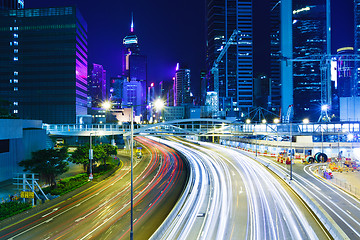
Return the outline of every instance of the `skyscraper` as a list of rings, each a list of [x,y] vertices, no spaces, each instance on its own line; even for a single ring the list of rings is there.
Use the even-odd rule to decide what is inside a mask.
[[[180,66],[180,64],[178,64],[176,68],[175,81],[175,106],[182,106],[180,105],[191,103],[190,84],[191,75],[190,74],[190,69],[184,66]]]
[[[24,0],[0,0],[0,9],[20,9],[24,8]]]
[[[326,0],[313,0],[309,1],[293,0],[293,56],[295,59],[300,57],[307,58],[316,55],[327,55],[326,20]],[[321,109],[321,76],[320,61],[298,61],[293,63],[293,82],[294,116],[298,119],[309,118],[314,121],[315,121],[319,118]]]
[[[281,54],[280,37],[280,0],[271,0],[270,24],[270,82],[270,100],[269,104],[270,106],[270,110],[273,111],[278,112],[280,108],[281,104],[281,88],[280,59]]]
[[[75,123],[78,115],[87,115],[87,26],[79,11],[74,7],[60,7],[56,8],[9,10],[0,10],[0,28],[4,30],[0,32],[0,45],[5,47],[0,48],[0,97],[12,103],[10,110],[20,118],[29,119],[39,119],[47,123]]]
[[[354,0],[354,41],[355,39],[354,54],[360,55],[360,0]],[[360,96],[360,62],[356,60],[355,65],[356,72],[355,70],[354,75],[353,90],[352,95],[355,96]]]
[[[143,91],[137,95],[136,102],[131,101],[133,105],[145,105],[143,106],[135,108],[135,114],[138,116],[144,114],[146,110],[146,97],[147,75],[147,60],[146,56],[140,54],[140,50],[138,42],[138,38],[134,32],[134,23],[132,18],[131,24],[130,33],[124,37],[123,42],[123,75],[127,78],[128,82],[134,82],[128,86],[132,86],[130,87],[124,86],[124,91],[133,91],[134,87],[136,87],[138,91]],[[124,92],[123,97],[133,95],[128,93]],[[138,82],[136,85],[134,81]]]
[[[250,0],[207,0],[207,71],[209,74],[214,62],[219,55],[224,46],[235,29],[239,31],[236,40],[237,44],[232,43],[219,64],[219,102],[220,110],[228,116],[234,115],[239,116],[241,112],[247,112],[253,105],[253,59],[252,4]],[[210,74],[209,81],[210,90],[214,90],[213,78]]]
[[[326,8],[327,10],[326,0],[293,0],[290,2],[275,0],[271,2],[271,70],[270,78],[271,82],[271,106],[273,110],[278,110],[282,106],[282,112],[285,113],[289,105],[293,105],[294,115],[297,119],[309,118],[313,121],[316,121],[320,115],[322,100],[322,79],[326,80],[328,76],[322,75],[320,58],[330,54],[328,40],[327,21]]]
[[[106,100],[106,70],[104,70],[103,66],[98,64],[93,63],[89,65],[88,72],[88,87],[89,95],[91,98],[92,107],[101,107],[101,103]]]

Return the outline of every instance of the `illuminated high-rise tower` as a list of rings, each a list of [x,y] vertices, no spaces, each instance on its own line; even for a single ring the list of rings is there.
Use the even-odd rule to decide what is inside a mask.
[[[0,0],[0,9],[20,9],[24,8],[24,0]]]
[[[360,0],[354,0],[354,40],[355,44],[354,49],[354,54],[360,54]],[[355,68],[356,70],[354,74],[354,78],[352,95],[355,96],[360,96],[360,62],[356,60],[355,64]]]
[[[131,91],[134,91],[134,88],[139,88],[135,91],[141,91],[136,95],[139,97],[133,98],[127,98],[132,100],[127,102],[123,102],[123,104],[128,105],[146,105],[146,97],[147,75],[147,58],[145,55],[141,55],[137,37],[134,31],[134,22],[132,17],[130,29],[130,33],[124,37],[123,42],[123,76],[126,77],[128,82],[134,82],[131,86]],[[142,106],[140,107],[136,107],[135,110],[136,115],[144,115],[146,107]],[[126,83],[124,86],[124,92],[123,96],[130,95],[125,91],[129,91],[130,88],[126,88]],[[139,82],[137,84],[133,81]]]
[[[282,109],[282,114],[285,115],[289,106],[293,106],[294,112],[294,117],[297,119],[309,118],[313,121],[317,121],[321,113],[322,97],[322,76],[320,61],[314,61],[315,57],[330,55],[330,44],[329,31],[327,31],[327,26],[329,19],[327,16],[327,0],[298,0],[286,1],[272,0],[271,5],[271,72],[270,76],[271,82],[271,105],[274,110]],[[329,77],[323,75],[324,82]]]
[[[6,10],[0,10],[0,30],[0,78],[0,98],[11,102],[10,111],[19,118],[42,120],[46,123],[58,123],[71,124],[76,123],[79,115],[87,115],[87,24],[76,7],[59,7],[53,8]]]
[[[209,74],[214,62],[219,55],[224,46],[235,29],[239,31],[236,39],[237,43],[232,43],[219,64],[219,102],[220,110],[223,115],[229,116],[234,115],[239,117],[242,113],[246,113],[253,105],[253,42],[252,19],[252,2],[249,0],[206,0],[207,14],[207,71]],[[209,75],[209,90],[214,90],[214,80],[212,75]]]

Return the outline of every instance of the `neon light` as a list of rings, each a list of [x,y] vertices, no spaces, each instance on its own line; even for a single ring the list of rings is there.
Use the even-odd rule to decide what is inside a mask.
[[[310,9],[310,7],[307,7],[303,8],[296,10],[293,11],[293,14],[295,14],[305,11],[309,11]]]
[[[346,51],[347,50],[352,51],[355,49],[352,47],[345,47],[337,49],[337,52]]]
[[[177,63],[176,67],[176,71],[180,70],[179,69],[179,63]]]

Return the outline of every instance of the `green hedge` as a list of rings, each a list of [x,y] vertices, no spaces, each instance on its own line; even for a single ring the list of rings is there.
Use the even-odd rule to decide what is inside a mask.
[[[1,203],[0,206],[0,221],[6,218],[10,217],[19,213],[27,210],[32,208],[31,203],[26,202],[26,203],[18,201],[12,201],[10,202]]]
[[[46,194],[49,193],[52,195],[63,195],[80,187],[84,185],[89,182],[88,175],[87,173],[82,173],[75,176],[63,179],[60,180],[57,185],[57,188],[52,189],[54,188],[48,187],[43,189],[43,190]],[[94,173],[93,175],[94,179],[95,179],[101,176],[114,168],[114,166],[110,165],[105,166],[101,165],[99,167],[94,169]]]

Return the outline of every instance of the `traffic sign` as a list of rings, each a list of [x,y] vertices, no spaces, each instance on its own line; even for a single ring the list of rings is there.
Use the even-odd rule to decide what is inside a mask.
[[[21,191],[20,193],[20,197],[23,198],[34,198],[34,192]]]

